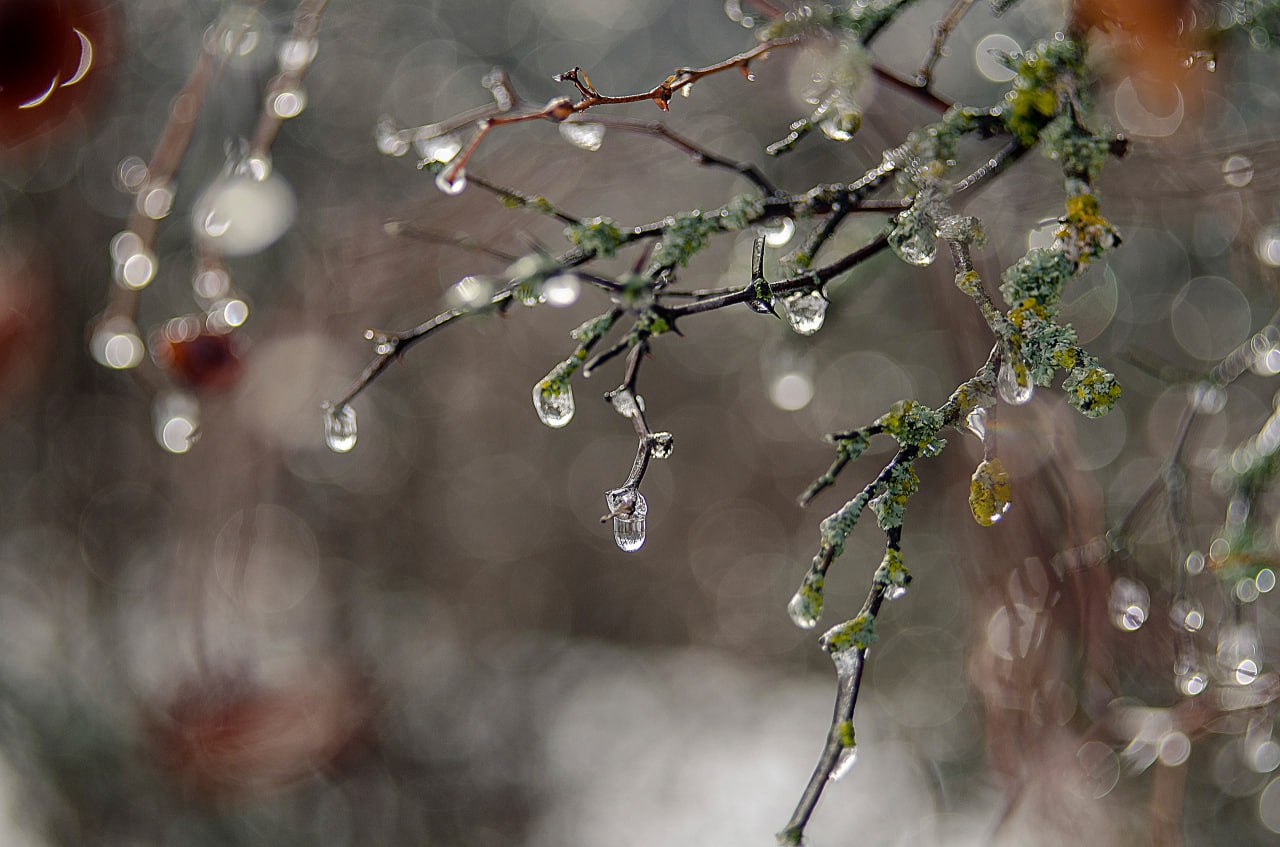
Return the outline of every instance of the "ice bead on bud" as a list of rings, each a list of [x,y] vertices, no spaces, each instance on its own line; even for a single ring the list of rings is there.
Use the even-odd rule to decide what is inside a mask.
[[[990,526],[1000,521],[1008,511],[1011,505],[1011,490],[1008,474],[997,456],[981,462],[973,474],[970,487],[969,502],[973,516],[976,522],[983,526]]]
[[[1034,393],[1034,385],[1031,380],[1030,373],[1025,363],[1020,356],[1012,352],[1006,346],[997,376],[997,391],[1004,401],[1012,405],[1023,405],[1030,401]]]
[[[965,426],[967,430],[977,437],[981,442],[985,443],[987,431],[987,422],[988,412],[984,406],[978,405],[967,413]]]
[[[597,122],[591,121],[575,121],[567,120],[559,123],[559,131],[563,138],[581,149],[594,152],[601,148],[605,132],[605,126]]]
[[[658,459],[667,459],[672,455],[674,443],[674,436],[669,432],[656,432],[651,434],[650,438],[652,457]]]
[[[830,773],[829,778],[832,781],[837,781],[841,779],[851,771],[857,759],[857,745],[842,747],[838,755],[836,763]]]
[[[551,428],[562,428],[571,422],[575,412],[575,404],[571,386],[567,384],[558,385],[548,377],[534,386],[532,395],[534,407],[541,422]]]
[[[638,490],[631,488],[621,488],[607,492],[606,497],[609,513],[608,517],[612,517],[614,538],[619,548],[626,552],[634,552],[644,544],[646,533],[647,504],[644,497]]]
[[[1137,631],[1146,621],[1149,611],[1149,594],[1147,588],[1141,583],[1126,577],[1118,577],[1113,582],[1110,594],[1109,605],[1113,623],[1120,629],[1127,632]]]
[[[926,227],[915,213],[909,210],[900,214],[888,237],[889,246],[906,263],[919,267],[924,267],[933,263],[937,254],[937,239],[931,227]]]
[[[638,403],[638,397],[628,390],[621,390],[611,395],[609,399],[611,404],[616,412],[626,418],[634,417],[642,408]]]
[[[467,181],[465,168],[446,168],[437,175],[436,182],[437,188],[447,195],[457,195],[466,189]]]
[[[353,449],[357,440],[357,423],[355,409],[347,404],[336,405],[327,402],[322,407],[323,411],[325,430],[325,441],[329,449],[337,453],[346,453]]]
[[[410,145],[403,132],[388,118],[383,118],[375,127],[375,141],[378,151],[384,155],[396,157],[402,157],[409,151]]]
[[[812,335],[821,329],[824,323],[828,304],[821,292],[814,290],[794,294],[782,300],[783,310],[789,325],[797,333],[803,335]]]
[[[415,140],[414,147],[425,162],[432,162],[447,163],[453,160],[463,148],[462,140],[455,134],[446,132],[446,134]]]
[[[777,248],[782,247],[790,242],[796,231],[795,221],[789,217],[783,217],[757,227],[758,231],[763,235],[768,246]]]

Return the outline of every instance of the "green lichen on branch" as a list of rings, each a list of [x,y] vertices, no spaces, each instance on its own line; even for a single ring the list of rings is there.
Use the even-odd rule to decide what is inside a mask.
[[[819,640],[820,648],[834,656],[849,650],[865,650],[876,641],[874,626],[875,617],[867,611],[850,620],[832,627]]]
[[[612,257],[624,242],[623,234],[614,221],[606,217],[598,217],[581,223],[569,225],[565,230],[566,238],[589,255],[602,258]]]

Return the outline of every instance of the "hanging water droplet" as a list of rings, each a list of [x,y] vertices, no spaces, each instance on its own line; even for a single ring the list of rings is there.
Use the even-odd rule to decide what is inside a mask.
[[[766,244],[772,247],[781,247],[790,242],[796,230],[795,221],[787,216],[758,226],[758,231],[764,236]]]
[[[146,185],[138,194],[136,204],[138,211],[148,218],[155,220],[160,220],[166,217],[171,210],[174,198],[174,192],[170,184],[164,181]]]
[[[803,335],[812,335],[821,329],[824,323],[828,304],[827,300],[819,291],[814,290],[794,294],[782,300],[783,310],[790,326],[797,333]]]
[[[445,294],[445,301],[451,308],[470,311],[481,308],[490,302],[494,288],[493,284],[487,277],[473,276],[466,276],[450,287]]]
[[[307,102],[306,92],[299,86],[291,86],[275,93],[271,101],[271,109],[274,115],[281,119],[289,119],[297,116],[305,109]]]
[[[854,137],[854,133],[845,128],[847,124],[841,117],[835,116],[825,118],[819,124],[819,128],[827,138],[835,141],[842,142],[849,141]]]
[[[626,552],[634,552],[644,544],[646,531],[647,504],[644,497],[638,490],[631,488],[621,488],[607,492],[606,497],[609,513],[613,520],[613,529],[615,541],[620,549]]]
[[[668,432],[656,432],[651,434],[650,438],[651,444],[651,453],[654,459],[667,459],[672,455],[674,443],[674,438],[672,434]]]
[[[743,12],[741,6],[741,0],[725,0],[724,7],[724,12],[727,18],[734,22],[740,22],[743,17]]]
[[[542,287],[542,294],[548,304],[554,307],[564,308],[573,305],[578,300],[581,289],[581,283],[577,275],[570,273],[560,273],[546,279]]]
[[[970,487],[969,502],[973,516],[976,522],[984,526],[990,526],[1000,521],[1008,511],[1011,505],[1011,489],[1008,474],[997,456],[981,462],[973,474]]]
[[[1113,622],[1119,629],[1128,632],[1136,631],[1146,622],[1149,611],[1149,594],[1147,588],[1141,583],[1126,577],[1117,577],[1113,583],[1110,595],[1109,604]]]
[[[838,781],[848,774],[855,764],[857,757],[857,747],[856,746],[843,747],[838,756],[837,761],[830,774],[829,779],[832,781]]]
[[[800,587],[789,602],[787,608],[788,615],[796,626],[802,629],[811,629],[815,627],[822,614],[824,602],[823,592],[826,574],[812,567],[806,574]]]
[[[937,252],[937,239],[932,228],[923,226],[917,216],[908,211],[903,213],[898,217],[896,225],[888,237],[889,245],[904,262],[919,267],[926,267],[934,262]]]
[[[237,175],[244,176],[256,182],[264,182],[270,177],[272,170],[272,163],[270,158],[267,154],[259,152],[246,155],[236,166],[235,171]]]
[[[1006,348],[997,377],[997,388],[1001,399],[1012,405],[1023,405],[1030,401],[1034,392],[1034,386],[1031,381],[1029,372],[1021,357],[1013,353]]]
[[[388,118],[384,118],[375,126],[375,141],[378,151],[384,155],[399,157],[406,155],[410,147],[409,142],[402,131]]]
[[[325,427],[325,441],[330,450],[339,453],[346,453],[353,449],[357,440],[357,422],[354,408],[346,404],[336,406],[326,401],[322,408]]]
[[[460,137],[452,133],[415,140],[414,145],[416,150],[423,161],[430,162],[448,163],[454,159],[462,149],[463,143]]]
[[[686,98],[690,97],[695,83],[690,82],[680,89],[681,95]]]
[[[118,284],[127,289],[138,290],[147,286],[155,276],[157,265],[155,256],[150,250],[140,247],[136,252],[115,265],[115,279]]]
[[[985,443],[987,431],[987,423],[988,412],[984,406],[979,405],[973,408],[966,417],[966,428],[982,442]]]
[[[458,195],[466,188],[467,182],[465,168],[446,168],[437,175],[436,186],[447,195]]]
[[[889,585],[884,592],[884,597],[888,600],[895,600],[903,598],[907,592],[906,586],[898,585]]]
[[[562,428],[572,420],[575,410],[575,404],[571,386],[567,384],[559,385],[549,376],[534,386],[532,395],[534,407],[542,423],[553,428]]]
[[[192,395],[181,392],[171,392],[158,395],[153,405],[153,424],[155,437],[160,446],[170,453],[181,454],[189,452],[198,437],[199,403]]]
[[[94,328],[90,342],[90,348],[93,358],[101,365],[116,370],[121,370],[136,367],[144,358],[145,348],[135,325],[128,317],[118,316],[105,319]]]
[[[629,418],[639,413],[640,407],[637,403],[638,397],[629,390],[625,389],[612,394],[609,398],[611,404],[617,413],[625,418]]]
[[[605,125],[592,121],[564,121],[559,124],[559,131],[563,138],[579,148],[592,152],[597,151],[601,148],[605,132]]]
[[[1175,627],[1179,627],[1193,633],[1199,631],[1203,626],[1205,621],[1203,609],[1197,601],[1184,599],[1175,602],[1170,609],[1171,620]]]
[[[1239,154],[1235,154],[1225,158],[1221,169],[1224,180],[1230,187],[1242,188],[1248,185],[1252,181],[1254,174],[1254,167],[1252,161],[1247,157]]]
[[[125,230],[113,237],[108,250],[115,262],[122,263],[132,256],[142,251],[144,246],[142,238],[135,232]]]

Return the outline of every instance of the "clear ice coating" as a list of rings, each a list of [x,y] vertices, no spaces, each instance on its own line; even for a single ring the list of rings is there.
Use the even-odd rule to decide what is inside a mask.
[[[787,606],[787,612],[794,625],[802,629],[813,629],[818,622],[821,613],[820,602],[820,596],[815,596],[807,592],[808,584],[806,583],[796,593],[789,602]]]
[[[1007,513],[1011,505],[1011,488],[1008,474],[997,456],[980,462],[972,477],[969,498],[972,515],[976,522],[983,526],[990,526],[1000,521]]]
[[[857,747],[856,746],[843,747],[838,756],[836,763],[829,776],[830,781],[837,781],[847,775],[856,762],[857,756]]]
[[[467,181],[465,168],[446,168],[437,175],[436,182],[437,188],[447,195],[459,195],[466,187]]]
[[[908,211],[901,214],[898,218],[895,226],[888,236],[889,245],[903,261],[914,266],[923,267],[932,264],[937,254],[937,238],[932,228],[924,226],[917,216]]]
[[[985,407],[980,405],[973,408],[966,417],[966,428],[981,441],[985,443],[987,430],[986,425],[988,413]]]
[[[901,599],[907,592],[906,586],[898,585],[889,585],[884,592],[884,597],[888,600],[894,600]]]
[[[606,499],[610,514],[613,519],[613,529],[615,541],[620,549],[626,552],[634,552],[644,545],[646,533],[647,504],[644,497],[638,490],[631,488],[621,488],[606,492]]]
[[[1136,631],[1146,622],[1149,611],[1149,594],[1147,588],[1141,583],[1125,577],[1118,577],[1113,582],[1110,595],[1109,606],[1113,622],[1119,629],[1128,632]]]
[[[783,310],[789,324],[794,331],[802,335],[811,335],[820,330],[824,323],[828,300],[817,290],[797,293],[782,300]]]
[[[594,152],[601,148],[605,132],[605,126],[597,122],[589,121],[564,121],[559,124],[559,129],[561,136],[574,145],[582,149]]]
[[[655,432],[650,436],[652,457],[658,459],[666,459],[670,457],[673,451],[674,441],[673,435],[669,432]]]
[[[345,404],[337,406],[327,402],[323,406],[326,445],[333,451],[339,453],[346,453],[353,449],[357,440],[357,428],[356,413],[353,407]]]
[[[997,379],[997,391],[1004,401],[1012,405],[1023,405],[1030,401],[1034,392],[1034,385],[1031,380],[1029,371],[1020,357],[1006,349],[1002,357]]]
[[[572,419],[576,410],[571,386],[566,384],[557,389],[544,387],[548,380],[543,380],[534,386],[532,394],[534,407],[542,423],[553,428],[565,427]]]

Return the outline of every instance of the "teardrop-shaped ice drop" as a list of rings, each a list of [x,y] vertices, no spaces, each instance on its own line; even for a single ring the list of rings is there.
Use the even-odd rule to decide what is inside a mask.
[[[576,410],[571,385],[557,386],[548,379],[544,379],[534,386],[532,395],[534,407],[542,423],[553,428],[562,428],[572,420]]]
[[[565,121],[558,124],[561,136],[574,145],[582,149],[594,152],[601,148],[605,132],[605,126],[595,121]]]
[[[442,192],[448,195],[459,195],[466,187],[467,181],[465,168],[446,168],[439,173],[436,179],[436,185]]]
[[[806,594],[805,587],[801,587],[792,598],[788,604],[787,609],[788,614],[794,624],[801,629],[813,629],[818,622],[820,614],[821,598],[817,598],[817,604],[813,603],[814,598]]]
[[[890,585],[884,589],[884,597],[888,600],[895,600],[903,598],[907,592],[906,586],[898,585]]]
[[[622,488],[607,492],[606,499],[613,521],[613,530],[615,541],[620,549],[626,552],[633,552],[641,548],[645,542],[646,530],[647,504],[644,497],[638,490],[630,488]]]
[[[759,231],[764,237],[767,245],[775,248],[784,246],[790,242],[796,230],[795,221],[789,217],[783,217],[758,227]]]
[[[856,762],[857,756],[857,748],[855,744],[854,746],[844,747],[840,750],[836,763],[829,776],[830,781],[837,781],[847,775]]]
[[[345,404],[337,406],[327,402],[323,406],[325,429],[325,440],[328,447],[333,451],[339,453],[349,452],[355,446],[357,439],[357,427],[356,414],[354,408]]]
[[[803,335],[811,335],[820,330],[824,323],[828,303],[825,297],[819,292],[815,290],[795,294],[782,301],[789,325],[797,333]]]
[[[976,522],[984,526],[989,526],[999,522],[1008,511],[1011,505],[1011,491],[1008,475],[998,457],[992,457],[981,462],[972,476],[969,499],[972,513]]]
[[[1023,405],[1030,401],[1034,392],[1034,385],[1031,380],[1029,372],[1025,364],[1020,357],[1006,350],[1003,356],[997,378],[997,389],[1001,399],[1012,405]]]
[[[932,264],[937,255],[937,240],[933,231],[920,223],[914,216],[904,213],[898,220],[897,224],[888,237],[889,245],[903,261],[915,266],[922,267]]]
[[[987,430],[986,423],[988,414],[986,408],[980,405],[973,408],[966,417],[966,428],[981,441],[985,443]]]
[[[452,161],[462,149],[463,143],[460,137],[455,134],[447,133],[447,134],[415,140],[415,149],[424,161],[446,163]]]

